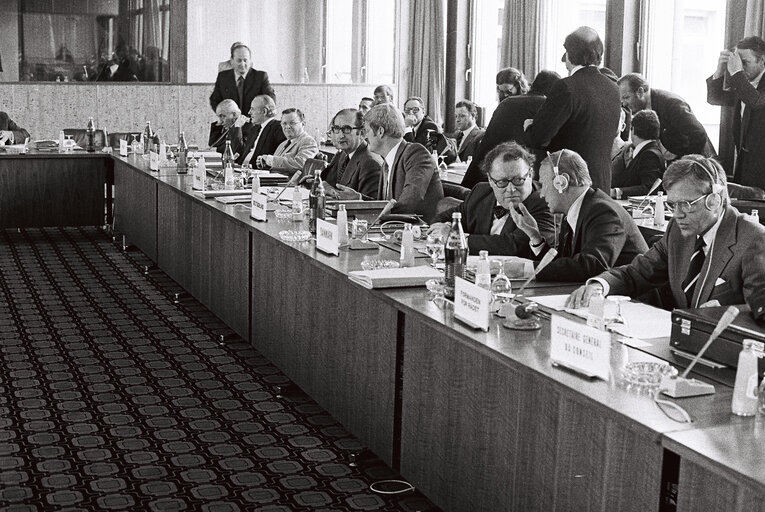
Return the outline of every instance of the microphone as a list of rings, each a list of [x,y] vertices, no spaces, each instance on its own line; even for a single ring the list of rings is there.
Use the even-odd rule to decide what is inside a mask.
[[[551,263],[558,253],[557,249],[550,248],[539,263],[536,268],[533,274],[524,282],[519,290],[516,294],[516,296],[522,295],[525,288],[545,267]]]
[[[662,182],[662,178],[657,178],[652,185],[645,196],[644,195],[644,199],[640,202],[636,208],[639,212],[641,210],[644,204],[649,198],[650,195],[660,186]]]
[[[285,185],[284,187],[274,199],[273,202],[276,203],[284,192],[287,189],[294,186],[296,184],[302,173],[302,172],[298,170],[294,173],[290,179]]]
[[[538,311],[538,304],[534,302],[529,302],[524,304],[518,305],[515,309],[515,315],[520,319],[527,319],[531,318],[534,313]]]
[[[729,306],[718,322],[715,328],[707,341],[680,377],[681,379],[685,379],[691,370],[710,346],[712,342],[716,340],[723,331],[730,326],[730,325],[740,313],[739,309],[734,306]]]
[[[380,213],[369,226],[370,228],[379,222],[383,216],[387,215],[397,203],[396,199],[391,198]]]

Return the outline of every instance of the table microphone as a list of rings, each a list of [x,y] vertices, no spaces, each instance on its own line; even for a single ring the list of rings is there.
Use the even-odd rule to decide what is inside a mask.
[[[522,295],[525,288],[545,267],[550,264],[559,252],[555,249],[551,247],[543,257],[537,266],[533,274],[524,282],[519,290],[516,294],[516,296]]]
[[[295,185],[295,184],[303,173],[299,170],[294,173],[290,179],[285,185],[284,187],[274,199],[273,202],[276,203],[285,190]]]
[[[662,182],[662,178],[657,178],[652,185],[643,199],[638,205],[636,208],[640,212],[644,204],[649,198],[652,192],[653,192],[660,186]]]
[[[373,222],[368,225],[370,228],[379,222],[384,216],[388,214],[397,203],[396,199],[391,198],[382,210],[379,215],[375,218]]]

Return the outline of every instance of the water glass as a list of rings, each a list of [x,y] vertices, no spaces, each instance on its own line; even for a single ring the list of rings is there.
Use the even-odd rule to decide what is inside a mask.
[[[435,269],[438,260],[444,258],[444,247],[445,241],[443,235],[436,233],[434,233],[427,236],[426,243],[426,249],[428,254],[432,260],[432,265]]]
[[[367,220],[359,219],[354,219],[352,226],[352,238],[361,240],[363,242],[368,242],[368,230],[369,228]]]

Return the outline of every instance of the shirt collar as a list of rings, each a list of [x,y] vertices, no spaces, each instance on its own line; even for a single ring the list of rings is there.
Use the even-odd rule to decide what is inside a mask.
[[[759,73],[757,77],[749,82],[753,85],[755,89],[757,89],[765,71],[765,69]]]
[[[592,67],[593,66],[588,66],[578,65],[574,67],[569,74],[569,76],[573,76],[575,73],[584,68],[588,67]]]
[[[634,147],[633,152],[632,158],[634,159],[643,148],[653,140],[645,140],[640,143]]]
[[[709,249],[712,245],[716,237],[716,234],[724,216],[724,209],[719,216],[717,220],[712,226],[706,233],[704,233],[702,237],[705,243],[704,250],[706,255]]]
[[[585,188],[579,197],[573,201],[571,206],[566,214],[566,219],[572,231],[572,234],[575,234],[578,217],[580,213],[584,198],[586,194],[589,189]]]
[[[400,140],[388,153],[385,157],[385,160],[388,165],[390,171],[392,171],[394,163],[398,148],[402,144],[403,140]]]
[[[463,140],[465,139],[472,130],[476,128],[476,126],[477,125],[473,124],[466,130],[462,131],[463,136]]]

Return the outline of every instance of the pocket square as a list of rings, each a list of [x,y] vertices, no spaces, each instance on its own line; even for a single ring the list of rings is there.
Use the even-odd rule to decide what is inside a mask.
[[[715,283],[715,287],[726,283],[726,281],[725,280],[721,278],[717,278],[716,282]]]

